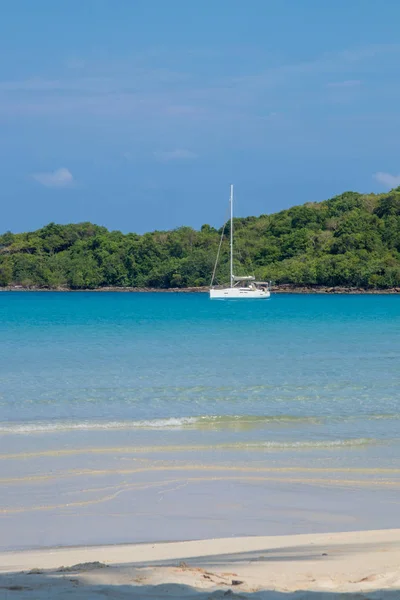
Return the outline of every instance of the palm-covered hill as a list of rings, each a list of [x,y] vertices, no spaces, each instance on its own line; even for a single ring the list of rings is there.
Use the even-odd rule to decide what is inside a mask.
[[[367,288],[387,288],[400,286],[400,187],[387,194],[378,195],[349,192],[320,203],[310,203],[271,215],[235,219],[236,273],[253,272],[259,279],[300,285],[351,286]],[[131,233],[125,234],[88,223],[61,225],[51,223],[36,232],[13,234],[8,232],[0,236],[0,286],[14,285],[80,289],[111,286],[148,287],[160,288],[202,286],[209,284],[222,231],[204,224],[199,232],[187,226],[170,231],[156,231],[142,235]],[[226,278],[228,270],[228,238],[222,242],[220,268],[217,272],[217,280],[222,283]],[[229,236],[229,223],[224,229],[224,238]]]

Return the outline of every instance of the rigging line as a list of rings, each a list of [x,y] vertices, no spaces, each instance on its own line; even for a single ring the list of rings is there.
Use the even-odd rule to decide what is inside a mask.
[[[219,259],[220,252],[224,236],[225,229],[227,221],[228,220],[226,220],[223,226],[220,240],[218,249],[217,256],[212,275],[210,286],[211,288],[213,285],[213,284],[218,263]]]

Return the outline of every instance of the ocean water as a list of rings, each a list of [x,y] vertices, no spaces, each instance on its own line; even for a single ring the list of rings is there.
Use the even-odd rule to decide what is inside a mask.
[[[212,534],[233,535],[363,528],[373,526],[400,526],[397,521],[400,474],[400,297],[384,295],[275,295],[268,301],[210,301],[206,294],[116,293],[2,293],[0,299],[0,524],[3,532],[0,547],[10,547],[205,537]]]

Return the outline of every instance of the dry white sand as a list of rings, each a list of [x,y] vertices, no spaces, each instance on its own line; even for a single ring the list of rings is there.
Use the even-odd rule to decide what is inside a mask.
[[[68,598],[94,600],[107,598],[156,599],[172,598],[201,600],[224,598],[241,598],[275,600],[325,599],[330,600],[400,599],[400,530],[380,530],[364,532],[222,539],[175,543],[68,548],[0,553],[0,599],[37,599]]]

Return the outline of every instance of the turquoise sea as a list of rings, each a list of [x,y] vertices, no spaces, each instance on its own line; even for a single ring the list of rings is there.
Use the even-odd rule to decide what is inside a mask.
[[[0,548],[69,544],[126,542],[207,537],[399,526],[400,449],[400,297],[385,295],[275,295],[268,301],[210,301],[207,294],[164,293],[42,293],[1,292],[0,301]]]

